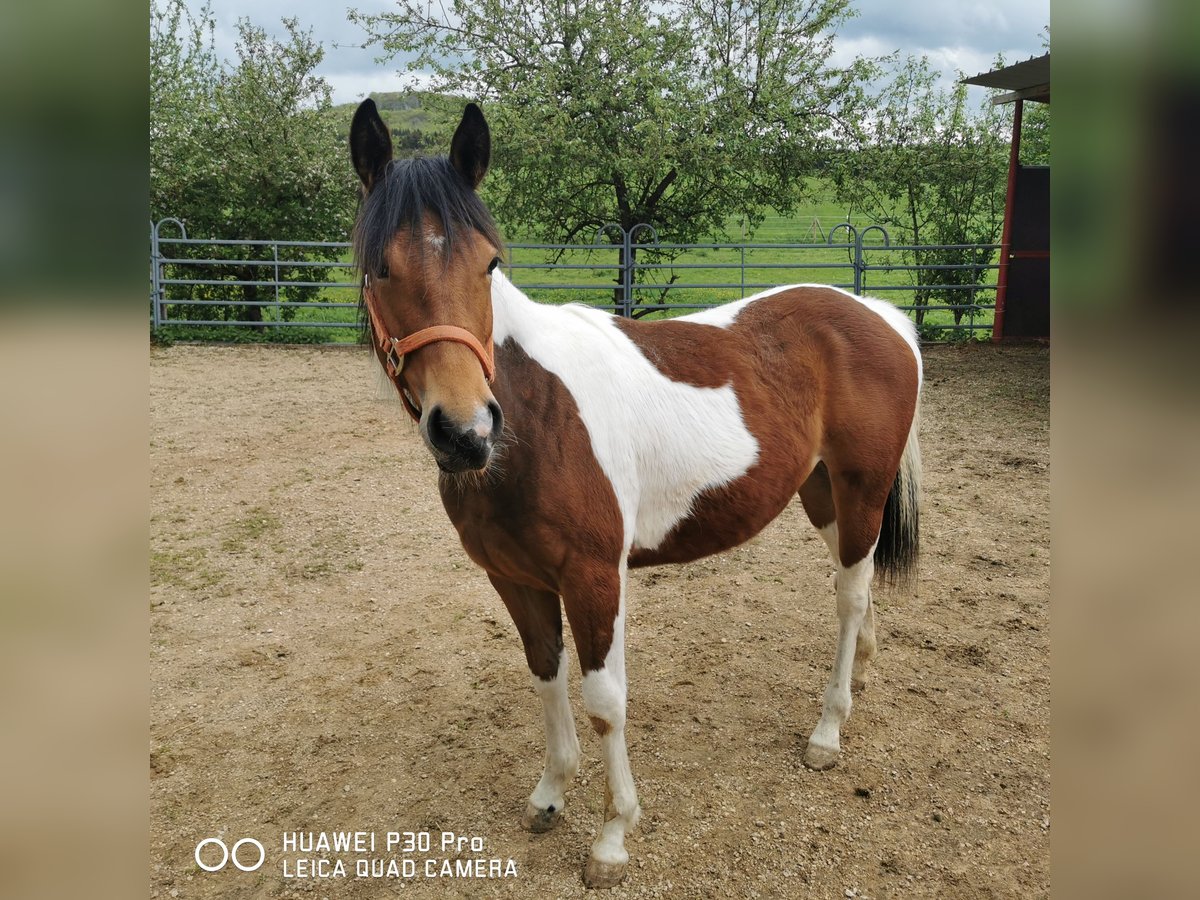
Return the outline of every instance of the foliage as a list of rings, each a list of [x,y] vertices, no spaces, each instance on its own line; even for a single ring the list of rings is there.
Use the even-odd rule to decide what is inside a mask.
[[[225,240],[344,240],[352,223],[355,193],[341,131],[331,115],[331,88],[313,72],[324,56],[321,46],[293,19],[283,19],[287,39],[278,42],[245,18],[238,22],[237,65],[223,66],[213,52],[214,19],[208,6],[193,17],[182,0],[166,0],[152,8],[151,49],[151,211],[154,218],[173,215],[183,218],[192,237],[213,235]],[[192,258],[246,259],[243,265],[217,268],[191,264],[168,267],[168,275],[207,280],[263,281],[275,278],[276,264],[257,264],[261,251],[237,245],[191,247]],[[273,301],[275,291],[250,284],[228,285],[186,286],[188,300],[228,300],[233,289],[242,301]],[[187,318],[214,319],[241,318],[262,322],[263,307],[193,306],[182,311]],[[318,288],[295,287],[281,291],[280,300],[302,301],[314,298]],[[308,269],[284,263],[278,270],[281,279],[306,282]],[[308,259],[336,259],[338,249],[312,250]],[[290,318],[293,307],[278,309],[281,318]],[[170,296],[181,297],[179,285]]]
[[[194,17],[181,0],[167,0],[167,5],[161,7],[154,3],[151,8],[150,77],[151,118],[150,123],[150,166],[151,214],[156,218],[180,211],[168,209],[173,200],[171,192],[186,181],[186,171],[192,160],[203,152],[202,133],[195,126],[196,115],[213,107],[216,86],[221,79],[221,67],[213,45],[215,22],[207,5]]]
[[[1020,162],[1024,165],[1050,166],[1050,107],[1048,103],[1025,103],[1023,113],[1024,120],[1021,137]],[[1043,28],[1042,45],[1045,52],[1050,52],[1050,26]]]
[[[967,103],[966,86],[958,82],[950,91],[938,86],[938,77],[926,58],[909,58],[899,65],[891,82],[879,93],[862,129],[859,141],[831,164],[837,197],[888,227],[894,244],[995,244],[1001,237],[1005,199],[1009,131],[1004,112],[987,100],[975,111]],[[925,306],[934,301],[963,307],[974,302],[973,291],[954,287],[982,282],[994,250],[912,250],[910,259],[918,265],[965,265],[969,268],[923,270],[918,275],[926,287],[915,290],[916,305]],[[968,310],[953,310],[956,325]],[[917,310],[918,326],[924,322],[924,309]]]
[[[803,194],[804,176],[861,104],[862,61],[840,68],[831,62],[833,33],[851,14],[847,0],[757,0],[596,3],[553,0],[458,0],[432,5],[420,0],[399,0],[399,11],[374,15],[350,12],[387,54],[409,54],[408,70],[433,72],[433,90],[482,100],[493,131],[493,173],[485,183],[485,195],[497,219],[513,237],[558,242],[593,238],[605,223],[652,225],[664,240],[682,242],[724,236],[731,216],[754,228],[768,207],[789,213]]]
[[[1048,166],[1050,162],[1050,105],[1045,103],[1025,102],[1023,110],[1023,123],[1021,131],[1020,161],[1022,165],[1037,166]]]

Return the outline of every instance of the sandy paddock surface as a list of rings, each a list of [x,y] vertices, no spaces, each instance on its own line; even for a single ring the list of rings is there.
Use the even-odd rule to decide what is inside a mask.
[[[604,800],[599,746],[579,703],[577,666],[571,684],[584,761],[559,828],[543,836],[522,832],[518,819],[543,763],[541,717],[514,627],[486,579],[467,559],[438,501],[434,464],[396,403],[381,400],[364,353],[340,349],[178,346],[152,351],[151,897],[583,897],[580,875]],[[765,533],[735,551],[697,563],[632,572],[628,629],[629,749],[644,815],[630,842],[630,876],[612,897],[1034,897],[1049,891],[1049,352],[1045,347],[929,347],[922,437],[925,465],[922,566],[916,595],[877,596],[880,655],[843,735],[843,760],[833,771],[812,773],[800,764],[832,660],[836,622],[829,557],[796,501]],[[285,832],[374,832],[380,847],[363,858],[413,862],[414,877],[354,877],[358,854],[285,851]],[[267,862],[255,872],[200,870],[192,856],[199,840],[260,839]],[[512,860],[517,875],[498,879],[440,877],[445,858]],[[431,851],[408,854],[382,848],[388,832],[430,833]],[[305,858],[345,863],[348,877],[298,878]],[[480,839],[482,850],[442,851],[441,832]],[[243,846],[239,859],[252,865],[258,851]]]

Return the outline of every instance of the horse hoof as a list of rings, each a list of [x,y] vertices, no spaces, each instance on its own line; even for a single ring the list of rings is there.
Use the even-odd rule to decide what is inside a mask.
[[[586,886],[591,889],[610,889],[618,885],[624,878],[626,870],[626,863],[606,863],[590,857],[584,871],[583,879]]]
[[[827,770],[835,766],[840,754],[840,749],[820,746],[809,741],[803,761],[805,766],[816,771],[822,771]]]
[[[862,693],[867,687],[869,683],[868,677],[864,676],[862,677],[852,677],[851,682],[851,692],[855,694]]]
[[[544,833],[553,829],[560,821],[562,814],[562,808],[555,808],[551,810],[541,809],[528,802],[525,811],[521,818],[521,826],[532,833]]]

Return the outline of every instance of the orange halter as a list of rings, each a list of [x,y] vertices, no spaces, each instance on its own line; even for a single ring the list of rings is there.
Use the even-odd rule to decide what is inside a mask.
[[[383,323],[383,316],[370,283],[369,276],[364,276],[363,295],[374,338],[383,354],[387,373],[400,394],[404,406],[414,420],[420,420],[420,411],[416,409],[401,382],[401,374],[407,355],[429,344],[442,341],[458,342],[465,345],[472,350],[480,362],[486,381],[490,384],[495,380],[494,343],[489,335],[486,348],[472,333],[461,327],[453,325],[434,325],[419,330],[403,338],[392,337]]]

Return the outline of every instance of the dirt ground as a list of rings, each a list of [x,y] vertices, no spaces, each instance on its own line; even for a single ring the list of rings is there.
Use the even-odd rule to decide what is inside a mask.
[[[543,764],[541,717],[514,627],[484,576],[465,556],[437,498],[435,466],[396,402],[382,400],[363,350],[176,346],[152,351],[151,834],[150,897],[583,897],[581,870],[601,814],[603,779],[598,742],[582,711],[574,665],[572,695],[585,760],[558,829],[538,836],[521,831],[518,819]],[[1049,352],[1045,347],[928,347],[922,437],[925,479],[921,568],[916,596],[876,594],[880,651],[867,692],[857,697],[837,769],[815,774],[800,764],[833,657],[836,622],[830,562],[796,501],[768,530],[736,551],[684,566],[632,572],[628,629],[629,750],[644,817],[629,843],[630,876],[612,897],[1035,897],[1049,893]],[[193,859],[196,844],[207,837],[261,840],[267,861],[257,871],[202,871]],[[284,843],[285,833],[372,832],[375,852],[305,852]],[[513,861],[505,878],[443,877],[445,858]],[[414,877],[356,877],[358,858],[414,862]],[[431,851],[406,854],[384,847],[387,832],[430,833]],[[298,877],[312,857],[347,866],[346,877]],[[442,831],[480,839],[483,849],[442,850]],[[258,851],[243,846],[238,859],[252,866]],[[202,859],[214,866],[221,851],[210,845]]]

